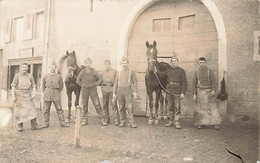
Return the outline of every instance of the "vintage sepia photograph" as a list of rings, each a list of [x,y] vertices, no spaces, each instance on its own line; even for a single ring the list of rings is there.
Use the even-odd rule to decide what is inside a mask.
[[[126,163],[260,163],[259,127],[260,99],[260,0],[254,0],[0,0],[0,163]]]

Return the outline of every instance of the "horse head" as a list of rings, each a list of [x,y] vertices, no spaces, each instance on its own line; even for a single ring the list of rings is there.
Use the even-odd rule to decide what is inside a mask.
[[[147,42],[146,40],[146,45],[147,49],[146,54],[147,54],[148,70],[151,72],[156,72],[156,69],[157,55],[158,52],[156,46],[157,44],[155,40],[153,43],[154,44],[149,44],[148,40]]]
[[[72,75],[76,73],[75,70],[76,72],[79,68],[78,64],[77,63],[75,51],[74,50],[71,52],[66,51],[67,61],[67,63],[68,73]]]

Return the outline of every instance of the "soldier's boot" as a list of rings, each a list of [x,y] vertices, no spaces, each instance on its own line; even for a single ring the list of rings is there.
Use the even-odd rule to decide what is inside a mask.
[[[117,126],[118,126],[120,122],[119,113],[117,107],[114,109],[115,120],[114,121],[114,125]]]
[[[69,127],[69,124],[65,123],[64,118],[64,114],[63,113],[59,113],[58,115],[60,123],[60,127]]]
[[[103,117],[101,117],[101,125],[103,126],[107,126],[108,124],[105,118]]]
[[[120,124],[119,118],[117,116],[115,119],[114,125],[117,126]]]
[[[23,131],[23,123],[18,123],[18,130],[19,132]]]
[[[70,123],[71,119],[71,106],[68,106],[68,115],[66,119],[65,120],[66,123]]]
[[[220,126],[218,125],[214,125],[214,129],[219,130],[220,130]]]
[[[35,118],[31,120],[31,130],[41,130],[42,128],[37,125],[36,118]]]
[[[179,122],[175,122],[175,125],[176,129],[181,129],[181,126]]]
[[[83,120],[82,118],[81,126],[84,126],[88,124],[88,118],[84,118]]]
[[[102,107],[96,109],[96,110],[98,114],[99,118],[100,120],[101,118],[101,125],[105,126],[109,125],[108,124],[106,121],[103,113],[101,108]]]
[[[170,121],[164,126],[168,127],[172,127],[174,123],[174,120],[173,122],[174,118],[173,116],[174,116],[173,112],[169,112],[169,115]]]
[[[125,120],[121,120],[120,125],[119,123],[119,127],[125,127]]]
[[[104,120],[108,125],[110,122],[110,118],[108,113],[107,110],[104,110]]]
[[[173,121],[169,121],[165,126],[166,127],[172,127],[174,123]]]
[[[43,128],[48,128],[49,126],[49,114],[46,114],[45,112],[44,116],[45,122],[45,126],[44,124]]]
[[[137,128],[138,126],[133,122],[131,122],[130,125],[131,128]]]

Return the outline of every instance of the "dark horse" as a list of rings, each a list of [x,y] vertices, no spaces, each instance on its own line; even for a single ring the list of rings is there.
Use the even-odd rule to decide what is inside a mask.
[[[79,106],[79,100],[81,87],[76,83],[76,80],[80,72],[84,67],[84,66],[79,67],[77,63],[75,52],[76,51],[72,51],[70,54],[67,50],[66,53],[66,54],[63,58],[63,60],[67,59],[67,65],[68,71],[66,75],[65,81],[67,97],[68,97],[68,114],[66,120],[67,123],[70,122],[71,118],[72,97],[72,95],[73,91],[76,97],[74,104],[75,108],[78,106]]]
[[[162,62],[158,62],[157,59],[157,54],[156,41],[152,42],[154,43],[150,45],[148,41],[146,41],[146,45],[147,49],[146,53],[147,55],[148,67],[145,76],[145,81],[148,97],[149,99],[150,115],[148,123],[153,125],[153,121],[156,125],[162,117],[162,115],[158,115],[159,99],[160,101],[160,107],[162,113],[163,107],[164,98],[162,95],[162,89],[161,85],[165,88],[166,88],[167,80],[167,76],[168,72],[171,68],[171,67],[168,63]],[[153,92],[157,93],[156,94],[155,105],[155,115],[153,115]],[[155,74],[157,74],[158,80],[155,75]],[[158,78],[161,84],[160,86],[160,83],[159,85]],[[166,104],[167,106],[167,102],[166,100]],[[166,112],[165,115],[166,117]]]

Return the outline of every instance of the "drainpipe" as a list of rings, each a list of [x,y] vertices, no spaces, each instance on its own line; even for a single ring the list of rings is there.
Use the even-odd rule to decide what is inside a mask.
[[[42,76],[44,76],[47,72],[49,56],[49,39],[50,31],[51,15],[51,4],[52,0],[47,0],[47,5],[46,10],[47,8],[46,17],[46,27],[44,48],[45,53],[44,53],[43,57],[42,72]]]

